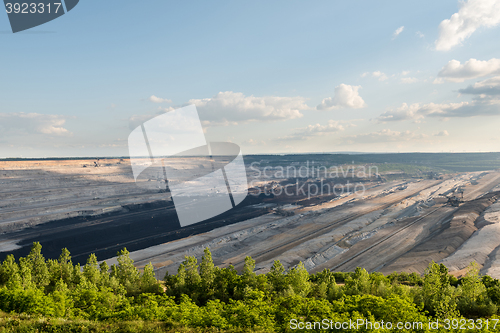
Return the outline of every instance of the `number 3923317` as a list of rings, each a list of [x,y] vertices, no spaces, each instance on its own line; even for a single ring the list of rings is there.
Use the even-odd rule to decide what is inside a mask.
[[[37,13],[41,14],[46,13],[55,13],[57,14],[59,10],[63,10],[61,8],[62,3],[48,3],[47,4],[43,3],[6,3],[6,12],[9,14],[13,13],[18,14],[18,13],[25,14],[33,14]]]

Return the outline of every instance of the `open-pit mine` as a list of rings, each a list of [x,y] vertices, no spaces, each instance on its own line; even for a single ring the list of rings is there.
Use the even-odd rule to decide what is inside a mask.
[[[248,197],[236,207],[220,215],[196,224],[181,228],[170,193],[168,181],[160,174],[135,182],[129,159],[0,160],[0,260],[12,252],[16,257],[27,254],[33,241],[41,242],[45,256],[56,259],[64,247],[69,249],[75,262],[83,264],[91,253],[111,264],[116,262],[115,253],[125,246],[138,268],[152,262],[157,278],[162,279],[166,273],[175,273],[186,255],[202,256],[204,248],[209,247],[216,265],[223,267],[233,265],[239,272],[243,267],[245,257],[250,256],[257,261],[256,270],[261,273],[267,272],[275,260],[280,260],[287,269],[302,262],[311,273],[327,269],[338,271],[352,271],[357,267],[384,273],[399,271],[422,273],[431,261],[443,263],[458,277],[473,260],[481,266],[481,273],[500,279],[500,173],[497,165],[476,170],[458,166],[453,168],[410,162],[406,164],[371,161],[361,155],[353,155],[351,162],[326,154],[319,157],[303,155],[245,157],[248,183]],[[194,157],[179,158],[173,163],[179,170],[205,167]]]

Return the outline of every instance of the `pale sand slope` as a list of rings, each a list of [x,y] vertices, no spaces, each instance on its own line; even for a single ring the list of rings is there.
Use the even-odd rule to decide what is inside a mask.
[[[132,173],[129,160],[111,159],[101,159],[99,167],[92,167],[94,160],[20,161],[0,161],[0,232],[9,232],[51,221],[80,216],[89,216],[124,210],[123,206],[168,199],[169,194],[159,193],[157,180],[135,182]],[[9,247],[0,244],[1,251],[8,251]]]
[[[500,202],[497,202],[488,208],[476,223],[484,226],[476,231],[469,239],[450,256],[440,261],[448,267],[450,271],[458,271],[464,269],[473,261],[484,267],[480,273],[487,274],[495,278],[500,278],[500,258],[496,259],[496,250],[500,245]]]
[[[293,266],[293,264],[302,261],[307,269],[311,270],[348,250],[349,247],[362,240],[368,239],[377,233],[381,229],[409,217],[416,217],[421,215],[435,204],[435,199],[441,194],[465,185],[469,182],[471,177],[478,176],[472,173],[457,176],[437,185],[421,191],[416,195],[402,201],[383,210],[378,210],[367,214],[346,224],[310,241],[303,243],[298,246],[283,253],[280,257],[281,262],[287,267]],[[388,194],[398,190],[410,189],[417,184],[408,183],[401,186],[391,188],[386,190],[381,194]],[[257,264],[258,272],[266,272],[272,265],[274,259],[266,261]],[[338,242],[342,239],[345,242]]]
[[[428,181],[407,181],[386,183],[370,188],[360,197],[351,195],[320,205],[299,210],[302,214],[289,218],[281,218],[271,215],[250,220],[184,239],[133,252],[131,256],[139,267],[151,261],[157,268],[158,276],[163,277],[165,271],[174,274],[185,255],[193,255],[199,259],[205,247],[210,247],[215,262],[224,266],[231,262],[237,262],[246,255],[253,255],[267,248],[274,248],[281,240],[278,235],[286,236],[288,232],[307,230],[312,226],[327,225],[348,215],[360,211],[362,207],[369,207],[373,199],[379,200],[388,196],[411,191],[423,186]],[[432,187],[418,192],[413,196],[386,209],[373,211],[330,231],[312,240],[303,243],[269,260],[258,262],[256,269],[259,273],[267,271],[275,259],[280,259],[287,268],[292,267],[299,261],[304,262],[308,269],[312,269],[338,255],[360,240],[369,238],[380,229],[409,217],[418,216],[436,203],[434,200],[441,194],[469,182],[473,174],[462,174]],[[342,210],[329,211],[337,206],[344,206]],[[116,263],[116,257],[105,261]],[[342,239],[342,248],[336,244]],[[350,206],[354,202],[358,202],[357,206]]]
[[[167,270],[172,274],[176,273],[178,267],[186,255],[195,255],[198,259],[202,256],[205,246],[210,248],[215,261],[219,262],[238,248],[243,246],[248,239],[265,240],[275,234],[304,223],[312,218],[316,223],[327,224],[334,219],[338,219],[353,213],[357,210],[348,204],[359,200],[354,194],[324,204],[300,210],[300,214],[285,218],[271,214],[215,229],[206,233],[158,245],[145,249],[132,252],[130,255],[138,267],[144,266],[150,261],[160,270],[157,275],[162,277]],[[399,182],[391,183],[375,186],[367,190],[366,194],[372,197],[383,195],[389,190],[394,190],[403,184]],[[331,209],[342,205],[348,206],[345,210],[323,214]],[[116,264],[116,257],[105,260],[110,264]],[[366,224],[362,222],[353,229],[358,229]],[[256,248],[250,245],[255,250],[263,250],[260,248]],[[332,241],[330,236],[327,241]],[[348,227],[345,232],[350,231]]]

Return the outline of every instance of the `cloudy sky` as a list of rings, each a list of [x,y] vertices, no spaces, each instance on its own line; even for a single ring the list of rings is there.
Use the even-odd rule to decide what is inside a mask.
[[[500,0],[338,1],[164,1],[85,0],[63,17],[28,31],[12,35],[6,14],[0,16],[0,157],[99,156],[124,156],[128,154],[127,137],[133,129],[152,117],[189,104],[196,104],[208,141],[232,141],[240,145],[244,153],[356,152],[427,152],[500,151],[500,42]]]

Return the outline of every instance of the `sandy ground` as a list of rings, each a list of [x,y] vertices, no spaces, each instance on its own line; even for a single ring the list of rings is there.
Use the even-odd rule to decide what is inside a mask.
[[[427,240],[437,230],[450,221],[457,208],[446,205],[446,199],[442,195],[453,193],[460,188],[465,188],[464,199],[472,200],[491,190],[500,183],[500,174],[465,173],[440,180],[413,180],[387,183],[369,188],[363,196],[347,196],[319,205],[296,210],[297,215],[285,218],[274,215],[267,215],[199,235],[135,252],[131,254],[137,265],[142,267],[150,261],[155,265],[157,277],[162,279],[166,272],[175,273],[184,256],[193,255],[200,259],[206,246],[210,248],[216,264],[222,267],[233,265],[240,271],[245,256],[250,255],[257,261],[256,269],[260,274],[268,271],[274,260],[278,259],[289,269],[300,261],[304,262],[309,271],[313,272],[337,266],[357,253],[370,250],[342,265],[336,270],[352,270],[359,265],[370,270],[392,271],[397,265],[400,271],[407,270],[412,263],[392,264]],[[421,263],[409,271],[423,271],[432,257],[432,253],[420,252],[411,259]],[[469,216],[473,226],[479,214]],[[485,215],[494,220],[492,207]],[[471,180],[475,181],[476,185],[471,185]],[[463,241],[454,247],[459,248]],[[450,240],[454,245],[457,240]],[[116,262],[114,257],[110,262]]]
[[[42,223],[71,217],[97,215],[121,210],[124,204],[134,204],[165,199],[165,194],[158,191],[156,181],[144,180],[145,186],[137,186],[132,176],[130,165],[127,161],[122,161],[118,159],[99,160],[100,167],[93,167],[95,160],[33,161],[16,162],[12,161],[0,161],[0,168],[0,232],[14,231]],[[0,244],[0,251],[4,250]]]
[[[341,219],[357,211],[358,207],[354,204],[361,200],[353,195],[344,197],[314,208],[308,208],[298,212],[297,215],[285,218],[272,214],[267,215],[233,225],[216,229],[210,232],[131,253],[131,257],[135,260],[138,266],[142,266],[151,261],[159,268],[157,275],[162,277],[167,270],[171,273],[175,273],[180,263],[186,255],[202,256],[204,247],[209,247],[217,264],[224,266],[243,261],[245,256],[254,255],[264,249],[288,242],[287,234],[292,234],[306,232],[314,225],[328,225],[333,221]],[[401,187],[401,182],[372,187],[366,192],[374,198],[384,193],[389,193],[392,189]],[[172,260],[171,264],[163,266],[167,260]],[[109,262],[112,263],[116,262],[116,258],[112,258]],[[317,243],[323,243],[320,238]],[[349,232],[349,228],[343,232]],[[261,268],[265,269],[266,264]]]
[[[483,266],[489,258],[489,256],[500,244],[500,203],[495,203],[486,210],[482,217],[485,221],[491,223],[474,232],[474,234],[454,253],[440,262],[444,264],[452,271],[461,270],[467,267],[470,262],[474,261]],[[491,262],[490,265],[496,266],[500,263],[495,263]],[[493,269],[493,267],[488,268]]]
[[[411,179],[377,184],[367,183],[366,191],[361,195],[345,194],[328,202],[307,207],[287,205],[286,210],[295,212],[294,216],[285,217],[275,214],[269,214],[212,230],[208,232],[132,252],[131,256],[139,268],[152,261],[158,278],[163,278],[166,272],[174,273],[186,255],[193,255],[200,259],[205,247],[210,247],[216,265],[223,267],[232,265],[241,270],[245,256],[252,256],[257,262],[256,270],[261,273],[268,271],[274,260],[278,259],[289,269],[302,260],[311,273],[325,268],[348,271],[360,265],[371,271],[423,271],[430,260],[440,260],[455,272],[462,271],[473,259],[483,266],[482,273],[500,276],[500,204],[478,198],[491,191],[500,190],[500,174],[496,172],[482,173],[477,172],[450,175],[438,180]],[[0,232],[8,232],[67,217],[98,215],[123,209],[126,204],[166,200],[166,193],[159,193],[162,184],[156,179],[142,179],[140,186],[135,183],[128,162],[117,159],[99,161],[100,167],[92,167],[94,160],[27,162],[0,162],[0,184],[4,190],[0,190]],[[446,197],[455,193],[463,188],[465,201],[479,200],[475,203],[457,208],[446,205]],[[0,241],[0,251],[16,250],[16,240]],[[116,263],[116,258],[106,260],[109,264]],[[179,169],[184,164],[179,160]]]

